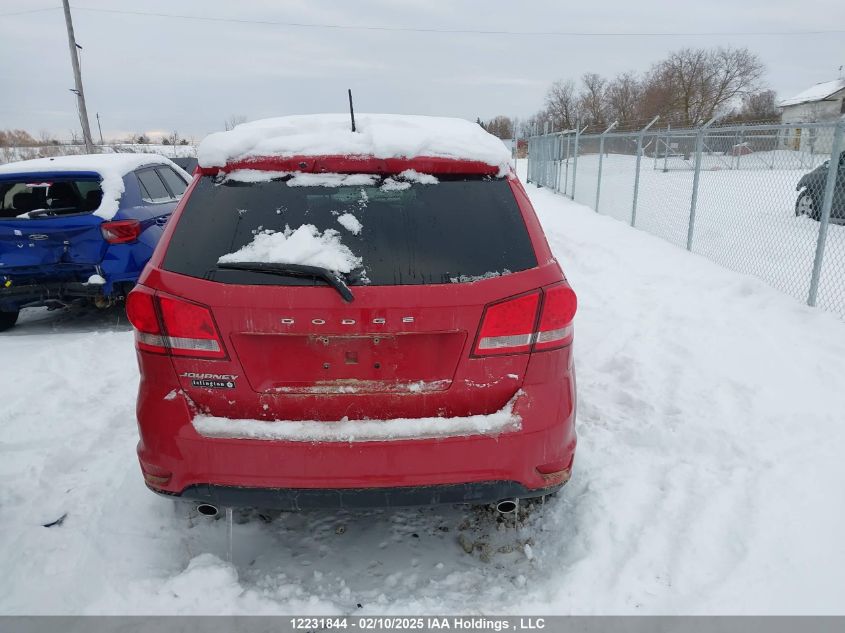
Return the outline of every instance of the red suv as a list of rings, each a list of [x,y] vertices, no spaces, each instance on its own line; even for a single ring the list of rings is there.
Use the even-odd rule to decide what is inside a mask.
[[[356,133],[337,115],[318,115],[257,121],[207,138],[199,149],[200,167],[126,305],[135,333],[141,376],[137,407],[140,464],[146,484],[157,493],[193,500],[212,513],[219,507],[254,507],[296,510],[317,507],[358,507],[500,502],[551,494],[569,480],[575,448],[575,383],[572,348],[576,299],[549,247],[522,185],[509,166],[507,149],[477,125],[454,119],[359,114]]]

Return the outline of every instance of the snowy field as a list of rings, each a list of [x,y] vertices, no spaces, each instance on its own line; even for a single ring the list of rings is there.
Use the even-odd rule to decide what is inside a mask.
[[[821,158],[806,159],[807,167],[802,168],[797,158],[780,156],[778,152],[762,152],[741,157],[743,169],[728,170],[724,161],[737,159],[723,156],[706,156],[700,178],[693,244],[693,251],[736,271],[757,276],[802,302],[807,300],[820,223],[803,216],[795,217],[796,184]],[[689,217],[694,175],[692,170],[675,168],[663,173],[661,160],[655,170],[653,158],[643,157],[635,226],[686,249]],[[608,154],[603,160],[599,212],[629,223],[631,219],[636,158],[630,155]],[[818,305],[845,318],[845,225],[830,225],[818,296]],[[575,200],[592,208],[595,204],[598,169],[598,155],[579,156],[575,186]],[[561,191],[566,180],[568,193],[572,191],[572,166],[561,168]],[[768,169],[772,159],[778,168]]]
[[[831,314],[808,308],[754,278],[741,275],[546,191],[528,187],[551,243],[580,299],[576,331],[580,439],[573,481],[557,496],[533,508],[518,527],[502,525],[488,510],[456,507],[363,512],[327,511],[269,517],[243,516],[234,531],[233,562],[227,562],[226,521],[200,518],[145,490],[135,457],[134,391],[138,379],[130,330],[120,312],[26,313],[20,326],[0,336],[0,384],[4,385],[0,422],[0,613],[181,613],[643,613],[845,613],[844,423],[845,325]]]
[[[95,153],[155,153],[169,158],[180,157],[196,157],[196,147],[192,145],[170,145],[151,143],[147,144],[127,143],[116,143],[105,145],[95,145]],[[0,147],[0,164],[4,163],[46,157],[85,154],[85,145],[43,145],[30,147]]]

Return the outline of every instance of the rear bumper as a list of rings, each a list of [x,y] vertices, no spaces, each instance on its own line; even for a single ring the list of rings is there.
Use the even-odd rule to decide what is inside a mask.
[[[141,352],[142,372],[137,411],[140,435],[138,454],[144,479],[154,492],[223,506],[304,509],[312,507],[353,507],[427,505],[442,503],[487,503],[510,497],[524,498],[549,494],[569,480],[576,446],[575,421],[575,382],[568,350],[534,354],[513,410],[521,419],[521,429],[494,434],[380,441],[287,441],[209,437],[200,435],[192,424],[195,408],[181,392],[178,382],[160,379],[173,374],[169,358]]]
[[[338,489],[307,489],[248,488],[231,486],[207,485],[191,485],[179,494],[169,494],[150,488],[155,492],[168,496],[222,507],[276,509],[286,511],[297,511],[315,509],[401,507],[427,506],[445,504],[492,504],[504,499],[526,499],[552,494],[561,488],[566,482],[540,489],[530,489],[514,481],[488,481],[461,484],[376,488]]]
[[[223,506],[276,508],[292,510],[319,507],[359,507],[425,505],[444,503],[488,503],[511,497],[524,498],[545,495],[561,487],[569,478],[574,458],[576,439],[570,416],[544,430],[530,433],[517,431],[496,436],[471,436],[456,438],[354,443],[308,443],[234,439],[182,438],[174,441],[175,458],[153,449],[142,440],[138,446],[141,469],[147,485],[155,492]]]
[[[103,295],[103,286],[78,282],[44,282],[35,284],[19,285],[12,285],[8,287],[0,287],[0,308],[7,306],[14,307],[34,306],[47,304],[52,301],[67,302],[77,299],[92,298]]]

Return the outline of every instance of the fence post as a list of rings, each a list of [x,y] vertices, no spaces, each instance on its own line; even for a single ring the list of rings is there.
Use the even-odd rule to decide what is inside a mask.
[[[531,158],[532,154],[532,140],[530,136],[527,140],[527,155],[526,182],[529,183],[531,182],[532,171],[532,162]]]
[[[619,122],[616,120],[602,133],[600,137],[598,170],[596,192],[594,211],[598,213],[599,209],[599,202],[601,187],[602,173],[602,169],[604,153],[605,136],[617,126]]]
[[[694,177],[688,226],[687,245],[687,250],[691,252],[694,229],[695,216],[697,204],[704,140],[704,135],[706,131],[718,118],[714,116],[712,119],[699,128],[696,134],[696,139],[695,152],[696,150]]]
[[[552,157],[548,142],[548,137],[550,126],[550,122],[548,121],[544,121],[543,132],[543,143],[545,162],[542,177],[542,186],[549,187],[549,163],[552,159]]]
[[[671,124],[667,124],[667,134],[666,145],[664,155],[664,161],[663,172],[666,173],[668,172],[668,157],[670,149],[671,143]]]
[[[581,130],[579,121],[579,128],[576,128],[575,144],[574,153],[573,174],[571,198],[574,202],[578,160],[580,142],[580,135],[586,130],[588,126],[586,126]]]
[[[637,203],[639,184],[643,143],[645,132],[660,118],[658,114],[638,133],[637,144],[636,166],[631,219],[631,226],[635,226],[636,219]]]
[[[559,132],[555,137],[555,153],[556,161],[555,184],[554,193],[560,193],[561,189],[560,179],[563,168],[564,153],[563,150],[563,136],[566,132]]]
[[[828,169],[822,206],[821,210],[819,230],[807,304],[811,306],[816,306],[819,283],[826,242],[835,187],[839,169],[840,154],[843,149],[843,137],[845,133],[845,116],[841,116],[835,127],[830,161]]]
[[[566,135],[566,146],[564,178],[563,189],[563,194],[566,195],[568,188],[568,179],[570,159],[570,155],[571,143],[570,134],[571,130],[567,130]]]

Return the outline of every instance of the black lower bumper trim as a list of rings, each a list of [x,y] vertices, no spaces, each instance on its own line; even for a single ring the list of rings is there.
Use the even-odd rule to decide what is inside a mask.
[[[539,489],[529,489],[514,481],[489,481],[472,483],[405,487],[342,489],[287,489],[257,488],[211,485],[192,485],[183,490],[181,494],[165,494],[200,503],[207,503],[222,507],[275,509],[289,511],[329,508],[366,508],[427,506],[443,504],[463,504],[484,505],[512,498],[533,498],[551,494],[560,489],[562,485]]]
[[[4,288],[0,287],[0,303],[7,302],[12,302],[22,305],[45,303],[52,301],[62,302],[77,299],[89,299],[102,295],[102,285],[88,284],[81,282],[46,282],[37,284],[19,285],[14,285]]]

